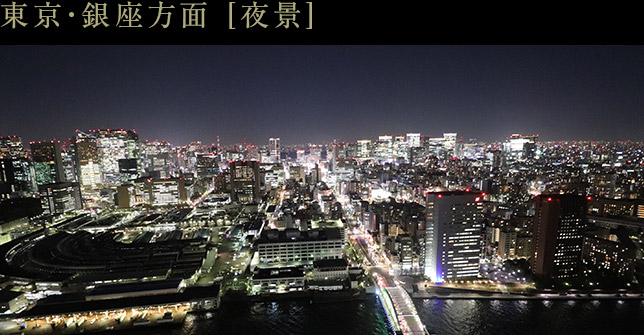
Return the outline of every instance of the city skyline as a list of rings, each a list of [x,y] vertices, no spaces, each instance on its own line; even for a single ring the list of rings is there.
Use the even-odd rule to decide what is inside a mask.
[[[373,139],[382,134],[403,135],[411,131],[438,137],[444,132],[457,132],[466,143],[471,137],[483,142],[497,142],[514,133],[539,134],[541,140],[644,140],[637,126],[642,120],[643,99],[638,94],[644,86],[643,47],[537,46],[493,46],[225,46],[174,48],[168,47],[3,47],[0,57],[5,64],[13,64],[5,72],[1,86],[4,114],[0,134],[21,136],[24,142],[71,138],[75,129],[110,128],[136,129],[144,140],[166,140],[175,145],[183,145],[197,139],[212,144],[219,135],[223,146],[246,141],[262,145],[271,137],[280,136],[283,145]]]

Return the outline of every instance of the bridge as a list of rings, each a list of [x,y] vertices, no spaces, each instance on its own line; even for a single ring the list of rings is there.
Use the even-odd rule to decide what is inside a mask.
[[[400,286],[388,287],[385,288],[394,305],[398,321],[403,334],[416,335],[426,335],[428,333],[419,317],[412,300],[407,292]]]
[[[395,334],[412,335],[425,335],[429,334],[419,317],[417,311],[409,294],[401,287],[397,285],[391,286],[387,286],[386,281],[380,276],[376,274],[376,290],[387,316],[389,322]]]

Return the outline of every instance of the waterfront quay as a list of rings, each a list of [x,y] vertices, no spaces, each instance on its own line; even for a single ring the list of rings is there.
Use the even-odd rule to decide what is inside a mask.
[[[129,290],[103,290],[101,296],[83,295],[71,293],[51,296],[42,300],[34,307],[20,314],[3,316],[0,320],[0,334],[38,334],[61,333],[67,334],[116,329],[120,329],[176,323],[182,323],[187,313],[197,311],[214,309],[219,307],[218,287],[192,287],[180,292],[161,294],[156,294],[152,291],[145,292],[140,285],[136,284],[137,288],[131,286]]]
[[[585,291],[572,290],[564,292],[558,292],[547,290],[530,292],[525,294],[515,293],[507,293],[488,291],[477,291],[464,289],[446,288],[439,288],[433,287],[427,290],[409,292],[413,299],[465,299],[488,300],[644,300],[644,294],[624,291],[608,292],[603,290]]]

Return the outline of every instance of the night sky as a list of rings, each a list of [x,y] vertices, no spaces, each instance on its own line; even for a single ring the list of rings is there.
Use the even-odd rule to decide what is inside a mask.
[[[142,139],[163,139],[179,145],[198,139],[210,144],[219,134],[222,144],[230,144],[244,140],[263,145],[273,136],[282,138],[282,144],[319,143],[336,139],[353,141],[385,134],[395,135],[416,132],[438,137],[444,132],[457,132],[464,140],[499,141],[513,133],[540,134],[542,140],[644,140],[644,47],[611,46],[282,46],[2,46],[0,52],[0,135],[21,135],[25,141],[70,138],[76,129],[117,128],[135,129]]]

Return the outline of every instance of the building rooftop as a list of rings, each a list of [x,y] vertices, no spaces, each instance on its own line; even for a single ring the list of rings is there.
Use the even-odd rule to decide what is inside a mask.
[[[481,191],[472,190],[468,191],[464,190],[459,190],[455,191],[444,191],[432,192],[428,192],[427,195],[435,195],[450,196],[469,195],[473,195],[473,196],[477,195],[481,195]]]
[[[347,261],[343,258],[339,258],[341,259],[329,259],[315,260],[313,263],[314,268],[318,268],[337,267],[345,267],[345,269],[348,265]]]
[[[17,292],[9,290],[3,289],[5,290],[0,290],[0,303],[6,303],[15,298],[23,294],[22,292]]]
[[[87,294],[87,296],[103,295],[121,293],[142,292],[169,289],[174,289],[178,290],[179,286],[183,279],[174,278],[176,279],[172,279],[157,281],[142,282],[119,284],[110,284],[98,286]]]
[[[259,244],[272,243],[294,242],[311,241],[337,240],[341,240],[341,234],[339,228],[327,228],[325,229],[317,229],[305,231],[300,231],[296,229],[288,229],[281,231],[274,229],[262,231],[261,236],[257,243]]]
[[[302,277],[304,276],[304,272],[301,267],[289,267],[285,268],[261,268],[253,275],[253,279],[274,279],[283,278]]]

